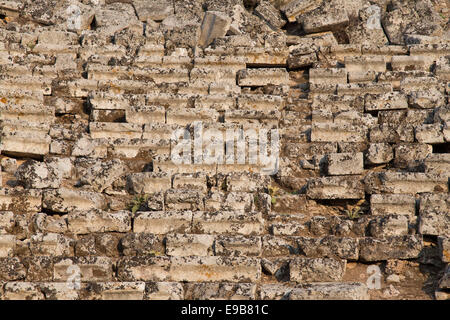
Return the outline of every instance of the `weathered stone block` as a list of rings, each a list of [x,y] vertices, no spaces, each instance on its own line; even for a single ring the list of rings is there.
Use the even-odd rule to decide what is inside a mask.
[[[413,195],[397,194],[372,194],[370,201],[371,215],[389,215],[393,214],[414,216],[416,203],[415,199]]]
[[[360,199],[364,198],[364,187],[359,177],[324,177],[322,178],[318,178],[310,179],[308,183],[307,190],[307,196],[312,199]]]
[[[259,259],[243,257],[176,257],[171,260],[172,263],[170,269],[170,278],[176,281],[183,281],[196,282],[203,281],[207,282],[216,281],[245,282],[254,282],[259,281],[261,274],[261,267]]]
[[[54,281],[66,281],[74,275],[76,276],[79,270],[79,278],[81,282],[100,281],[107,281],[111,280],[113,276],[112,261],[106,257],[79,257],[75,258],[54,258]]]
[[[263,86],[271,84],[274,85],[284,85],[289,84],[289,76],[288,72],[284,69],[270,68],[260,68],[258,69],[246,69],[242,70],[237,73],[237,78],[239,86]]]
[[[394,154],[393,149],[391,145],[387,143],[370,143],[369,147],[366,154],[366,162],[369,164],[379,164],[388,163],[394,158]]]
[[[87,234],[93,232],[127,232],[131,230],[131,220],[129,211],[106,212],[98,209],[86,211],[76,211],[68,213],[68,227],[70,231],[76,234]]]
[[[192,214],[194,214],[190,211],[156,211],[154,212],[138,212],[134,220],[134,224],[133,228],[134,232],[144,232],[156,234],[165,234],[173,232],[183,233],[191,231]]]
[[[3,281],[9,281],[22,280],[25,278],[26,274],[26,270],[24,266],[19,259],[20,258],[14,257],[10,258],[4,257],[6,258],[0,258],[0,280]]]
[[[231,234],[254,235],[260,234],[263,229],[263,220],[261,212],[220,211],[218,212],[195,212],[193,218],[193,230],[197,233],[220,234]]]
[[[338,260],[327,258],[296,258],[291,260],[289,265],[290,271],[290,280],[293,281],[302,283],[315,282],[320,282],[337,281],[341,280],[345,272],[346,262],[345,260]]]
[[[393,236],[400,236],[408,234],[408,217],[400,215],[389,215],[391,216],[378,217],[372,220],[369,225],[369,231],[371,236],[374,237],[381,238]]]
[[[214,39],[219,38],[225,36],[230,27],[231,23],[231,18],[223,13],[218,11],[207,11],[204,16],[203,21],[201,27],[201,32],[200,37],[198,43],[200,46],[205,47],[212,43]]]
[[[130,191],[135,194],[142,194],[153,193],[157,192],[171,188],[171,178],[166,173],[145,172],[141,173],[128,174],[127,178],[127,186]]]
[[[327,155],[327,170],[329,175],[355,175],[362,174],[364,170],[363,165],[363,153],[333,153]]]
[[[387,237],[383,239],[366,238],[360,239],[360,259],[367,262],[394,259],[410,259],[418,257],[422,249],[423,245],[422,237],[418,235],[407,235],[401,236]]]
[[[294,288],[289,295],[289,300],[369,300],[370,298],[367,286],[362,283],[352,282],[354,283],[323,283],[304,285],[298,288]]]
[[[236,299],[241,300],[252,300],[256,299],[256,285],[251,283],[186,283],[185,286],[185,300],[232,300]]]
[[[259,256],[262,251],[262,243],[260,237],[229,236],[218,236],[215,240],[214,245],[215,251],[215,255],[222,256]]]
[[[174,234],[172,235],[168,235],[165,240],[166,254],[170,256],[209,256],[213,255],[213,249],[214,237],[211,235],[182,234]]]
[[[106,209],[106,200],[102,194],[88,191],[62,188],[55,190],[47,190],[43,192],[42,203],[43,208],[56,212],[64,213],[77,210]]]

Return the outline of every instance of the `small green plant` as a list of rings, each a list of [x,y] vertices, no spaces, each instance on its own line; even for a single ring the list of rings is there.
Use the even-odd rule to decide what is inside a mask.
[[[268,187],[269,194],[271,197],[271,201],[272,205],[276,204],[277,198],[276,198],[280,189],[277,187],[272,185]]]
[[[159,256],[163,255],[161,252],[153,250],[152,249],[149,253],[151,254],[149,255],[155,256]]]
[[[361,209],[359,208],[352,208],[354,209],[349,209],[345,210],[345,212],[348,218],[352,220],[358,219],[360,216]]]
[[[366,200],[362,199],[355,205],[350,207],[348,204],[345,209],[344,212],[349,219],[353,220],[358,219],[363,212],[362,205],[365,201]]]
[[[131,202],[128,206],[129,210],[134,214],[139,210],[143,203],[145,203],[148,199],[148,195],[137,195]]]

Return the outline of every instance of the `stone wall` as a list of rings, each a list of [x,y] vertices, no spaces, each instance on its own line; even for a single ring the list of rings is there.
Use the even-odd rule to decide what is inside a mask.
[[[0,152],[0,299],[442,299],[449,299],[450,205],[450,112],[448,99],[450,75],[449,9],[444,1],[296,0],[292,1],[192,0],[66,0],[0,1]],[[196,122],[225,136],[227,130],[251,130],[258,134],[277,129],[281,145],[274,172],[268,176],[261,164],[191,161],[176,164],[171,156],[178,143],[172,134],[182,128],[194,135]]]

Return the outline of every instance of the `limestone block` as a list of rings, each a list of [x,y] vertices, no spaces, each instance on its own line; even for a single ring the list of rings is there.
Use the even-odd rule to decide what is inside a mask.
[[[261,213],[255,212],[246,212],[220,211],[218,212],[195,212],[193,218],[193,229],[196,233],[219,234],[231,234],[252,235],[261,234],[263,226],[263,221]]]
[[[419,233],[427,235],[439,235],[450,236],[450,221],[449,219],[450,213],[449,209],[450,205],[450,198],[447,193],[437,193],[433,194],[423,194],[420,199],[419,208],[420,221],[419,224]]]
[[[96,209],[94,209],[87,211],[73,211],[68,214],[68,226],[70,231],[76,234],[85,234],[93,232],[126,232],[131,230],[131,219],[128,211],[108,212]]]
[[[438,143],[443,143],[445,142],[444,138],[443,125],[438,123],[434,124],[423,124],[415,128],[415,136],[417,141],[423,143],[435,144]]]
[[[392,215],[386,216],[378,217],[372,220],[369,225],[369,232],[372,237],[381,238],[395,236],[400,236],[408,234],[408,217],[401,215]]]
[[[182,281],[197,282],[202,281],[206,282],[219,281],[242,282],[257,282],[261,277],[261,267],[259,259],[243,257],[174,257],[171,261],[172,263],[170,267],[170,278],[176,281]]]
[[[212,235],[176,234],[166,236],[166,254],[170,256],[209,256],[213,255],[213,248],[214,238]]]
[[[327,236],[322,238],[316,238],[298,237],[296,240],[300,250],[305,253],[308,258],[321,258],[326,257],[344,259],[357,260],[359,256],[359,244],[358,239],[345,237]]]
[[[170,189],[172,184],[170,176],[164,173],[146,172],[140,173],[135,173],[127,175],[127,187],[129,191],[133,194],[144,194],[152,193],[164,190]]]
[[[313,125],[311,131],[311,142],[366,142],[367,128],[361,126],[357,126],[344,123],[319,123]]]
[[[145,22],[149,19],[156,21],[161,21],[170,15],[174,14],[174,7],[172,2],[164,0],[152,1],[153,2],[138,0],[139,1],[134,0],[133,3],[137,14],[140,21]]]
[[[295,22],[297,16],[303,13],[305,13],[312,10],[317,7],[320,3],[319,1],[313,0],[294,0],[296,1],[291,1],[286,4],[282,7],[281,6],[281,11],[285,14],[289,22]]]
[[[30,250],[32,255],[39,256],[74,256],[74,240],[63,235],[55,233],[48,233],[46,234],[37,234],[32,236],[30,240]]]
[[[34,283],[28,282],[9,282],[5,284],[3,297],[2,298],[6,300],[44,300],[45,298],[43,293],[39,289],[39,285]]]
[[[418,235],[406,235],[404,236],[399,236],[387,237],[383,239],[366,238],[360,239],[360,259],[367,262],[394,259],[408,259],[417,258],[422,250],[423,244],[422,237]]]
[[[225,36],[230,27],[231,23],[231,18],[223,13],[218,11],[207,11],[204,16],[201,27],[201,32],[200,37],[198,42],[199,46],[205,47],[212,43],[214,39],[219,38]]]
[[[44,191],[43,196],[42,204],[44,209],[48,209],[55,212],[68,212],[72,211],[76,209],[82,210],[97,209],[102,209],[106,208],[106,203],[104,197],[100,193],[96,193],[87,191],[70,189],[65,188],[61,188],[56,190],[48,190]]]
[[[362,174],[364,170],[363,165],[363,153],[331,153],[333,154],[328,154],[327,159],[327,169],[329,175],[355,175]]]
[[[364,283],[350,282],[345,282],[341,283],[321,283],[305,285],[298,288],[294,288],[289,295],[289,300],[369,300],[370,298],[367,287]]]
[[[445,175],[447,172],[447,176],[449,174],[450,170],[450,154],[429,154],[424,161],[425,168],[425,172],[428,173],[432,173],[441,174]]]
[[[362,199],[364,196],[364,187],[359,176],[351,177],[345,177],[335,176],[337,177],[332,177],[314,178],[309,180],[307,188],[307,196],[312,199]]]
[[[225,236],[221,235],[216,237],[214,245],[215,251],[215,255],[222,256],[245,256],[249,257],[254,256],[260,256],[262,249],[261,237],[230,236]]]
[[[391,93],[376,95],[370,94],[365,96],[365,110],[368,111],[385,110],[408,109],[408,101],[406,96],[400,93],[396,92]]]
[[[26,275],[26,270],[24,266],[21,262],[19,258],[15,257],[0,257],[0,281],[12,281],[23,280]]]
[[[413,195],[401,194],[371,194],[370,204],[371,214],[374,215],[393,215],[393,214],[414,216],[416,203],[415,199]]]
[[[366,162],[369,164],[381,164],[390,162],[394,157],[393,149],[391,145],[387,143],[370,143],[369,147],[366,154]]]
[[[190,232],[191,228],[192,216],[192,211],[156,211],[154,212],[138,212],[134,220],[133,228],[134,232],[145,232],[157,234],[165,234],[173,232],[183,233],[186,232]]]
[[[95,122],[89,122],[89,128],[90,134],[93,139],[110,138],[141,138],[142,134],[142,127],[140,124],[130,123],[117,123]]]
[[[163,244],[163,236],[157,235],[150,233],[127,233],[124,237],[120,239],[119,243],[121,248],[121,253],[126,256],[131,256],[156,255],[166,252]]]
[[[421,70],[428,71],[429,67],[426,63],[424,57],[420,56],[394,56],[393,55],[391,64],[392,66],[392,70],[395,71],[402,71]]]
[[[185,284],[185,299],[194,300],[221,300],[225,299],[230,300],[236,299],[241,300],[256,300],[256,284],[250,283],[229,283],[231,282],[213,283],[203,282],[201,283],[189,283]]]
[[[28,212],[37,212],[41,211],[42,194],[41,190],[35,189],[31,189],[24,191],[23,189],[9,188],[2,188],[0,191],[0,206],[1,210],[6,211],[20,212],[21,213],[25,211]],[[26,199],[26,201],[23,200]]]
[[[150,300],[183,300],[184,296],[184,289],[182,284],[174,282],[157,282],[153,283],[147,283],[146,288],[145,299]]]
[[[365,71],[386,72],[386,63],[383,57],[373,56],[363,56],[361,57],[346,57],[344,61],[347,72],[361,72]]]
[[[16,243],[16,236],[12,235],[0,235],[0,258],[10,257],[13,256]]]
[[[337,281],[341,280],[345,272],[346,264],[346,260],[338,260],[327,258],[296,258],[291,260],[289,264],[290,274],[290,280],[301,283],[316,282],[320,282]]]
[[[20,165],[15,174],[16,178],[24,184],[26,188],[38,189],[49,188],[57,188],[61,185],[62,173],[56,170],[57,168],[44,162],[40,162],[33,160],[29,160]]]
[[[323,69],[317,68],[319,69],[313,68],[315,69],[310,69],[309,78],[311,84],[334,84],[347,83],[347,74],[345,69],[331,68]]]
[[[206,193],[207,189],[207,178],[206,174],[202,173],[193,173],[195,174],[187,173],[182,174],[176,174],[173,178],[173,185],[174,189],[185,189],[203,191],[201,192]]]
[[[238,72],[237,77],[239,86],[264,86],[269,84],[276,85],[280,85],[289,84],[289,76],[288,72],[284,69],[272,68],[260,68],[256,69],[245,69]]]
[[[54,281],[67,281],[72,276],[75,271],[79,270],[80,282],[90,282],[107,281],[112,280],[113,271],[112,268],[112,262],[110,258],[104,257],[86,257],[66,258],[61,257],[57,258],[54,258]]]
[[[274,29],[278,29],[282,27],[286,24],[286,22],[283,18],[279,10],[273,6],[271,2],[267,1],[261,1],[255,9],[255,14],[264,20],[270,27]]]
[[[448,192],[448,177],[430,173],[406,172],[394,172],[373,173],[366,176],[365,183],[367,192],[372,194],[376,193],[412,194],[430,192]]]

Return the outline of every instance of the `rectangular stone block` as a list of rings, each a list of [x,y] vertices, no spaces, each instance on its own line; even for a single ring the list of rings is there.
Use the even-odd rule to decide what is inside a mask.
[[[190,211],[156,211],[154,212],[138,212],[134,220],[134,224],[133,228],[134,232],[146,232],[155,234],[180,233],[191,232],[192,212]]]
[[[425,160],[424,159],[425,171],[427,173],[434,173],[442,175],[446,175],[444,174],[450,175],[450,154],[446,153],[438,154],[434,153],[427,156]]]
[[[126,109],[125,118],[128,123],[133,123],[143,125],[150,123],[165,123],[165,108],[160,106],[131,106]]]
[[[184,189],[195,190],[200,191],[205,193],[207,190],[207,178],[206,174],[202,173],[183,173],[181,174],[176,174],[173,178],[173,185],[174,189]]]
[[[165,241],[166,247],[166,254],[170,256],[209,256],[213,255],[213,250],[214,236],[210,235],[184,234],[174,234],[167,236]]]
[[[140,173],[135,173],[127,175],[127,187],[129,191],[133,194],[147,194],[156,192],[163,191],[170,189],[172,184],[171,177],[165,173],[147,172]]]
[[[289,297],[290,300],[369,300],[370,298],[367,287],[364,283],[350,282],[346,282],[342,283],[321,283],[305,285],[294,289],[290,292]]]
[[[359,176],[351,177],[343,177],[337,176],[335,177],[330,177],[314,178],[309,180],[306,193],[309,198],[314,199],[360,199],[364,198],[364,186]]]
[[[413,195],[397,194],[371,194],[370,204],[371,214],[374,215],[389,215],[393,214],[414,216],[416,203],[415,199]]]
[[[93,139],[110,138],[110,139],[127,138],[131,139],[133,138],[140,139],[142,136],[142,125],[133,123],[117,123],[95,122],[89,122],[89,131]]]
[[[242,282],[256,282],[260,280],[261,276],[261,269],[260,260],[255,258],[239,257],[174,257],[171,262],[170,273],[170,278],[174,281],[179,281],[198,282],[202,281],[206,282],[219,281]]]
[[[104,197],[101,193],[79,190],[63,188],[61,188],[54,190],[43,190],[42,203],[43,208],[56,212],[66,213],[75,210],[105,209],[106,209],[106,201]]]
[[[366,190],[370,193],[383,193],[406,194],[412,194],[430,192],[448,192],[448,177],[444,175],[445,176],[429,173],[407,172],[383,172],[381,173],[376,173],[366,176]]]
[[[307,12],[312,10],[320,4],[320,2],[315,0],[294,0],[296,1],[291,1],[281,7],[281,11],[284,12],[289,22],[294,22],[296,21],[296,17],[302,13]]]
[[[242,70],[237,73],[237,80],[239,86],[264,86],[269,84],[276,85],[289,85],[289,75],[286,69],[276,68],[259,68],[257,69],[246,69]]]
[[[16,236],[12,235],[0,235],[0,258],[11,257],[13,256],[16,243]]]
[[[338,260],[327,258],[294,258],[289,262],[290,276],[290,280],[301,283],[318,282],[322,282],[337,281],[341,280],[345,272],[346,266],[346,260]]]
[[[215,255],[220,256],[244,256],[248,257],[255,256],[260,256],[262,249],[261,237],[228,236],[218,236],[215,240],[214,246],[215,250]]]
[[[74,275],[79,274],[80,278],[80,281],[85,282],[96,281],[108,281],[112,280],[113,272],[112,262],[110,258],[104,257],[79,257],[75,258],[54,258],[54,281],[67,281]]]
[[[309,80],[311,84],[325,84],[329,85],[334,84],[347,83],[347,74],[345,69],[329,68],[327,69],[310,69],[309,76]]]
[[[131,230],[131,223],[130,212],[126,211],[108,212],[96,209],[86,211],[73,211],[68,214],[68,227],[70,231],[76,234],[86,234],[94,232],[127,232]]]
[[[363,56],[361,57],[346,57],[344,61],[347,72],[362,72],[366,71],[385,72],[386,70],[386,63],[383,57],[375,56]]]
[[[410,259],[417,258],[422,250],[423,246],[422,236],[418,235],[406,235],[404,236],[399,236],[387,237],[383,239],[367,238],[360,239],[360,260],[369,262],[395,259]]]
[[[392,93],[373,95],[375,94],[370,94],[365,96],[365,110],[368,111],[389,110],[404,109],[408,109],[408,101],[406,95],[402,94],[398,92],[390,92]]]
[[[327,169],[329,175],[355,175],[362,174],[364,170],[364,164],[363,153],[362,152],[358,153],[332,153],[327,155]]]
[[[419,233],[427,235],[437,235],[450,236],[450,196],[446,193],[439,193],[431,194],[421,194],[419,206],[419,214],[420,218],[419,223]]]
[[[393,55],[391,63],[393,72],[394,71],[407,71],[418,70],[429,71],[429,66],[426,60],[423,56],[419,56],[415,55],[417,56],[394,56]]]
[[[218,212],[195,212],[193,218],[193,231],[197,233],[218,234],[232,234],[253,235],[257,235],[261,233],[263,229],[263,220],[261,212],[220,211]]]
[[[31,189],[27,190],[11,188],[2,188],[0,191],[0,211],[11,211],[19,213],[28,212],[40,212],[42,208],[41,204],[42,200],[42,190]]]
[[[311,131],[311,142],[365,142],[367,138],[367,129],[363,126],[358,126],[349,124],[333,123],[318,123],[313,125]]]

